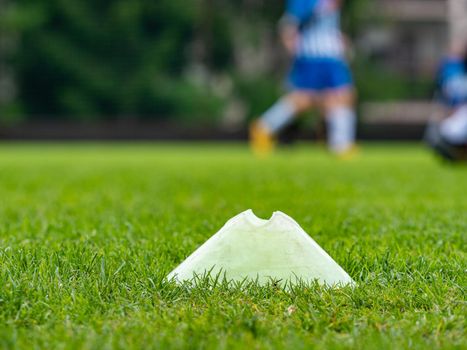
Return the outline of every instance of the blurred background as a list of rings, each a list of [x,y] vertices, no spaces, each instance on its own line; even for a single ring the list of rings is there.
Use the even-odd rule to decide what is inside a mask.
[[[288,66],[288,59],[277,38],[277,22],[284,10],[284,1],[252,0],[79,0],[0,0],[0,139],[245,139],[247,122],[262,112],[283,92],[283,78]],[[420,139],[426,121],[436,110],[434,99],[436,69],[452,37],[464,29],[467,18],[467,0],[346,0],[343,12],[343,28],[352,43],[351,62],[359,97],[360,137],[364,139]],[[306,118],[299,137],[313,138],[313,118]]]

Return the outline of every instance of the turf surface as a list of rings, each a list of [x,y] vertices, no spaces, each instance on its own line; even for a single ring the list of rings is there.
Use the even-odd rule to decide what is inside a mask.
[[[304,145],[262,161],[252,158],[245,147],[228,145],[72,145],[2,144],[0,148],[0,348],[122,348],[193,348],[278,348],[301,349],[359,348],[425,349],[466,347],[466,297],[467,167],[443,166],[417,145],[365,146],[360,158],[351,162],[339,162],[315,147]],[[302,226],[359,283],[356,289],[329,290],[316,287],[285,292],[277,288],[243,287],[183,288],[164,282],[164,276],[234,215],[251,207],[259,217],[269,217],[274,210],[281,210],[295,218]]]

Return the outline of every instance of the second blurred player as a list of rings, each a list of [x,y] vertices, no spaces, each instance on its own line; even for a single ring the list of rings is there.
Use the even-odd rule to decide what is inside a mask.
[[[442,102],[446,108],[446,112],[447,116],[442,120],[433,122],[429,125],[426,136],[427,141],[434,150],[445,159],[452,161],[463,161],[467,160],[467,45],[455,45],[451,50],[441,65],[438,78],[439,92]]]

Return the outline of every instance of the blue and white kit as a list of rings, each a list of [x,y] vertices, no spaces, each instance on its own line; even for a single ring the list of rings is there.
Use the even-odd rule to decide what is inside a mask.
[[[299,30],[299,37],[293,65],[288,77],[288,83],[292,89],[307,90],[314,92],[320,92],[348,87],[353,84],[350,70],[345,59],[345,50],[343,37],[340,28],[340,16],[338,0],[288,0],[286,13],[283,18],[284,22],[296,25]]]
[[[444,103],[451,107],[456,107],[467,103],[467,68],[463,60],[459,58],[449,57],[442,62],[439,72],[438,79],[438,83],[441,89],[441,95]]]
[[[440,133],[449,143],[456,145],[467,145],[467,69],[466,64],[462,58],[448,57],[441,64],[438,81],[441,91],[442,102],[453,110],[451,115],[440,123]]]
[[[296,28],[299,32],[298,42],[294,54],[294,61],[288,77],[288,84],[292,91],[302,91],[312,94],[320,94],[348,88],[353,85],[350,70],[345,60],[344,43],[340,29],[340,23],[339,0],[288,0],[286,13],[281,21],[286,28]],[[356,117],[353,107],[344,104],[325,109],[329,148],[336,153],[343,153],[351,149],[355,141]],[[276,134],[293,120],[299,110],[296,105],[285,97],[277,102],[261,116],[260,123],[269,133]]]

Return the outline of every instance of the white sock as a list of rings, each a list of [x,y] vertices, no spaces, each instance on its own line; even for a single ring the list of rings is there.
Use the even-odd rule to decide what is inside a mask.
[[[290,123],[293,118],[295,113],[295,109],[293,105],[284,99],[282,99],[277,102],[261,117],[260,121],[263,125],[270,133],[275,134],[278,132],[288,124]]]
[[[456,110],[451,116],[441,122],[440,128],[440,132],[443,137],[449,142],[455,144],[463,144],[467,142],[467,105],[464,105]]]
[[[339,107],[331,110],[327,115],[328,135],[328,143],[331,150],[335,152],[342,152],[354,144],[356,136],[356,116],[353,109],[348,107]]]

